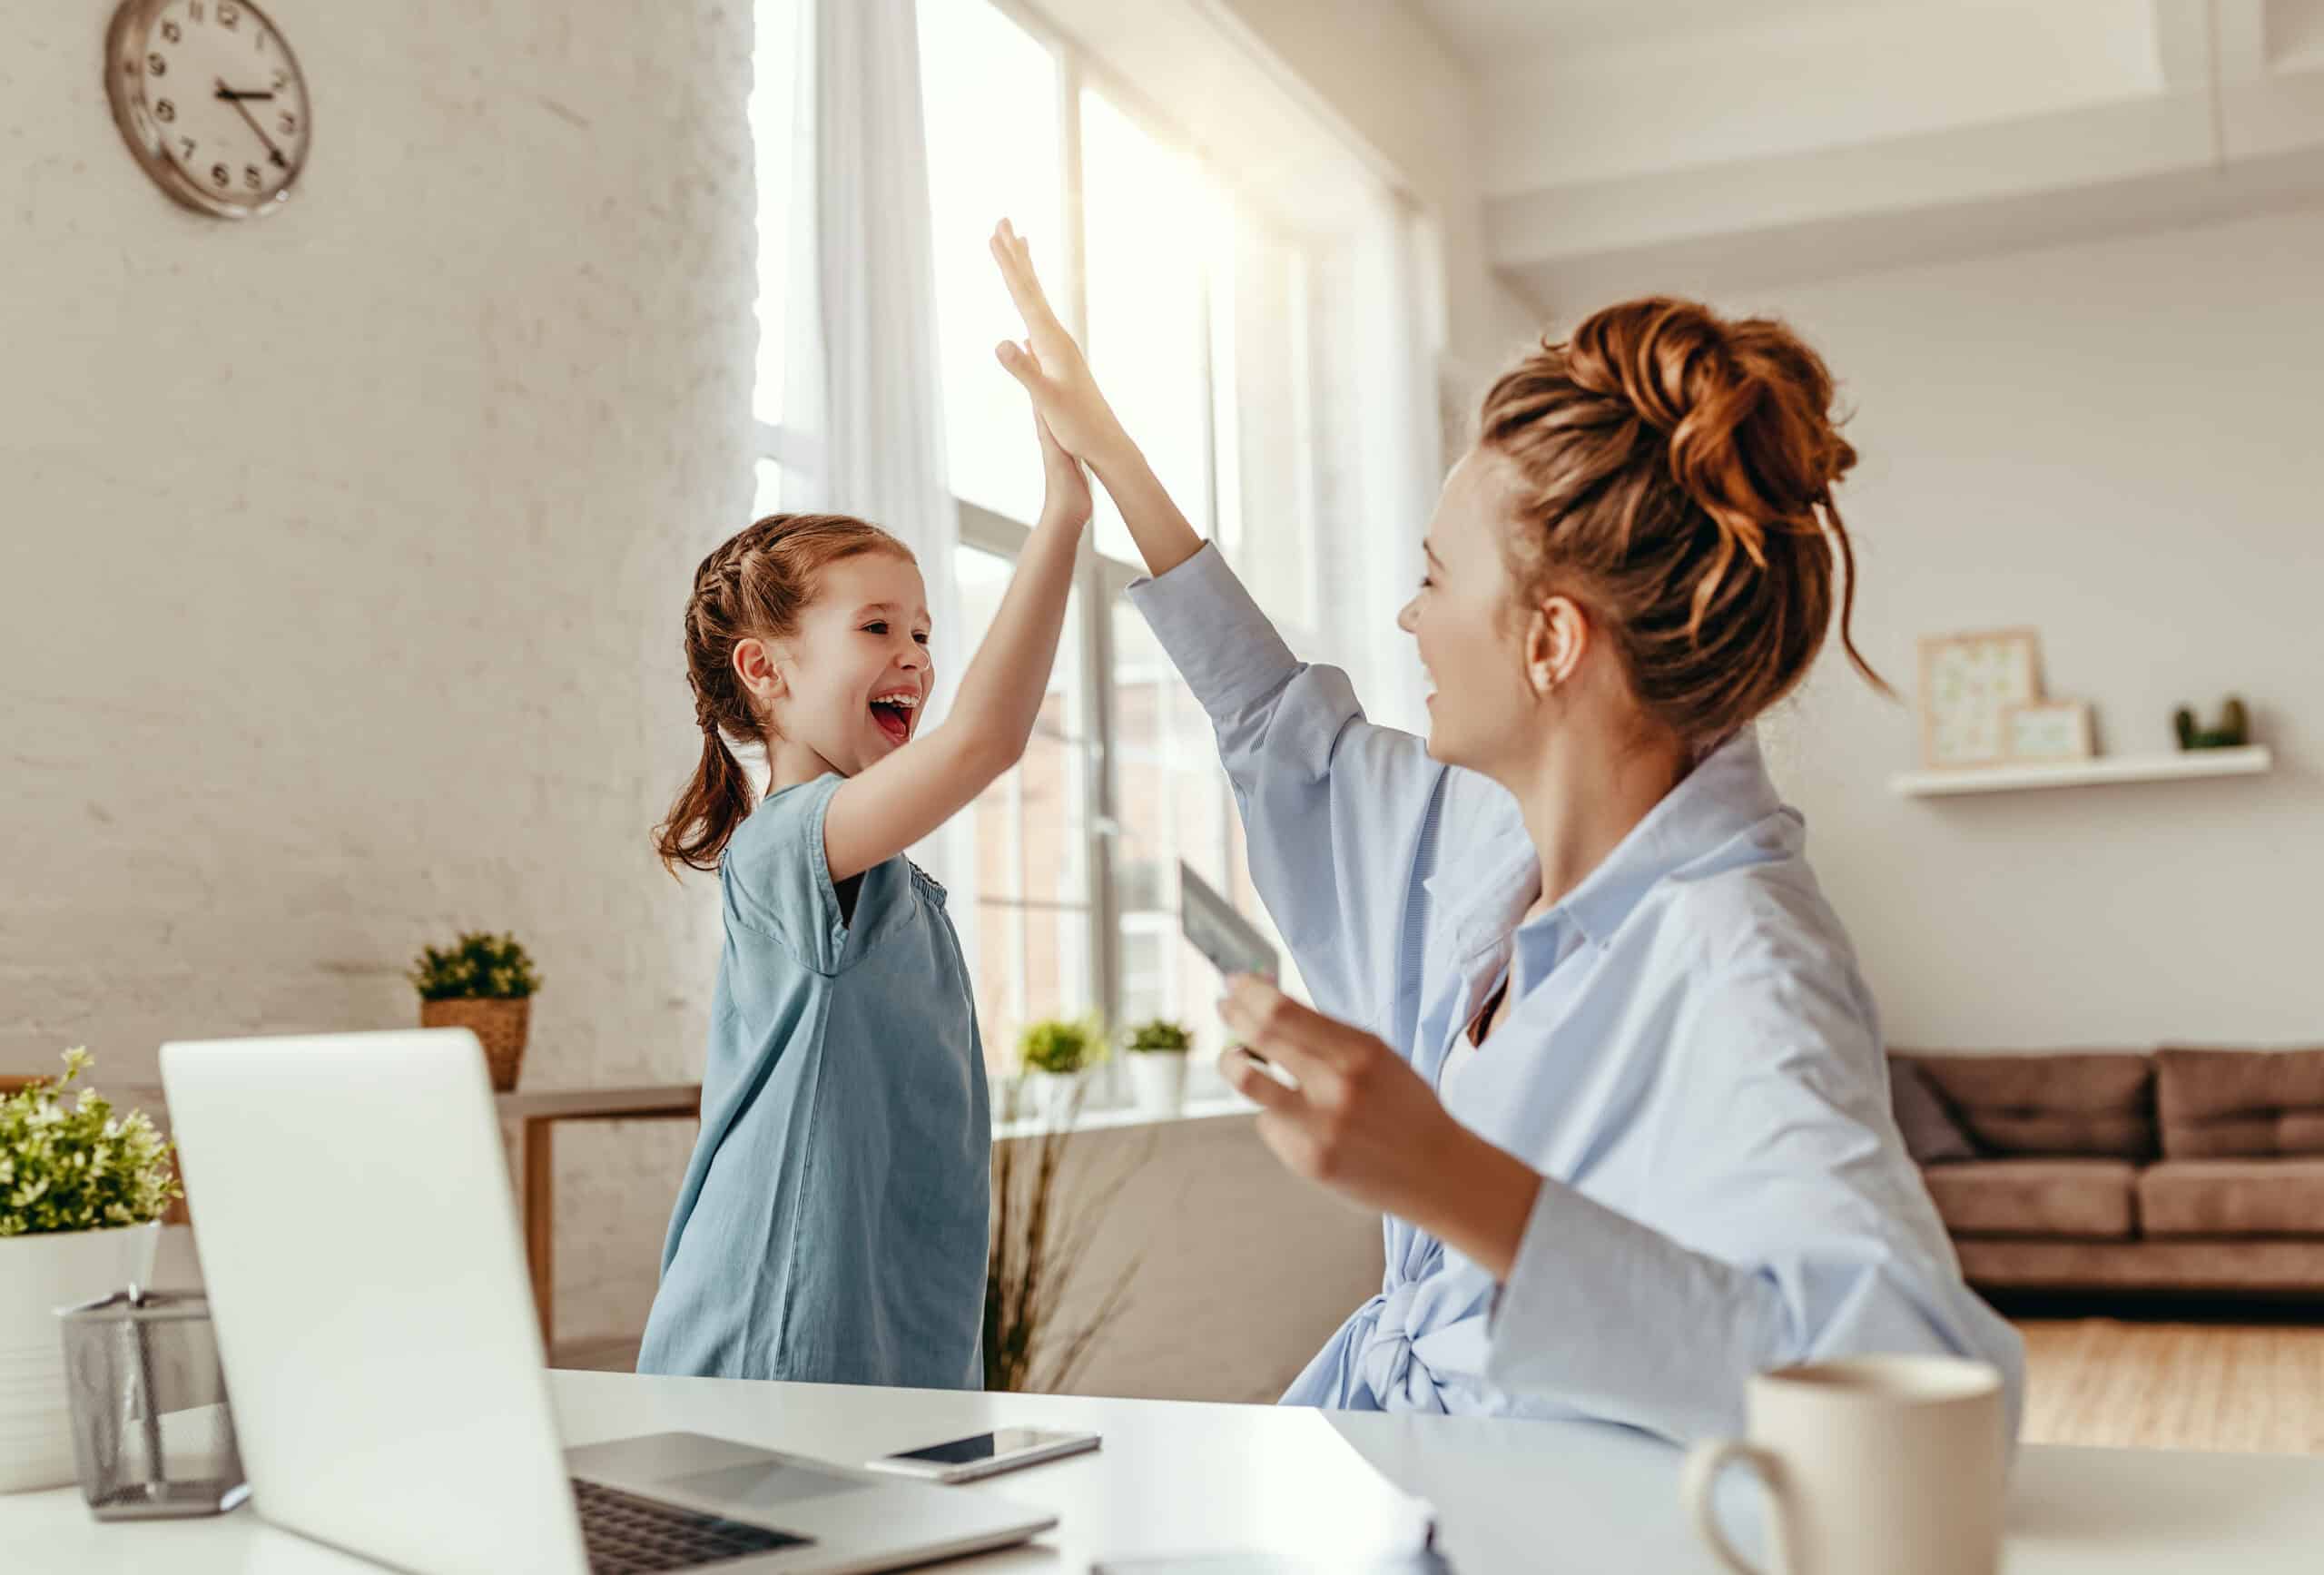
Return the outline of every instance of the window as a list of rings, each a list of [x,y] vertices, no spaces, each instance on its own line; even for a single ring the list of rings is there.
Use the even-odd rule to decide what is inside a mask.
[[[1093,371],[1163,483],[1198,531],[1212,527],[1206,256],[1218,222],[1216,205],[1191,162],[1157,141],[1101,94],[1087,89],[1079,94],[1085,187],[1088,321],[1084,338]],[[1099,552],[1134,562],[1137,554],[1110,499],[1100,498],[1094,522]]]
[[[994,359],[999,340],[1019,337],[1013,310],[988,253],[986,242],[997,220],[1007,215],[1028,240],[1045,281],[1063,277],[1063,134],[1057,108],[1060,67],[1053,52],[983,0],[921,0],[918,7],[942,390],[952,488],[962,500],[1029,526],[1038,512],[1042,489],[1026,402]]]
[[[755,520],[781,510],[782,468],[775,459],[762,456],[754,462],[754,479],[753,500],[751,517]]]
[[[1089,869],[1089,722],[1077,656],[1081,596],[1070,598],[1058,661],[1025,757],[981,794],[969,812],[976,864],[973,914],[954,913],[956,926],[976,926],[972,947],[979,1014],[989,1066],[1012,1071],[1018,1035],[1032,1021],[1089,1011],[1095,982],[1089,938],[1096,905]],[[1013,570],[1007,556],[964,545],[955,554],[966,650],[982,643]]]
[[[1125,605],[1114,607],[1113,709],[1119,812],[1116,891],[1121,967],[1118,1011],[1125,1024],[1167,1016],[1193,1029],[1199,1045],[1214,1054],[1232,1038],[1216,1009],[1219,981],[1208,962],[1183,938],[1177,917],[1179,860],[1228,897],[1273,940],[1289,970],[1289,954],[1250,883],[1238,815],[1222,773],[1211,724],[1138,613]],[[1196,1087],[1219,1088],[1208,1057],[1203,1057]]]
[[[1076,52],[984,0],[920,0],[921,58],[946,427],[964,541],[958,570],[970,635],[980,639],[1039,502],[1039,476],[1028,460],[1023,399],[993,363],[992,345],[1020,331],[983,244],[995,220],[1006,214],[1031,241],[1044,279],[1129,428],[1187,515],[1251,576],[1296,645],[1317,623],[1303,251],[1236,203],[1167,133],[1092,82]],[[1213,973],[1178,932],[1177,866],[1181,858],[1265,924],[1245,867],[1241,832],[1207,719],[1122,592],[1142,570],[1133,541],[1101,489],[1092,541],[1039,729],[1024,762],[980,798],[973,811],[977,992],[990,1063],[1012,1072],[1017,1035],[1032,1019],[1094,1012],[1118,1026],[1167,1015],[1187,1022],[1206,1052],[1225,1043]],[[1206,1054],[1197,1060],[1197,1086],[1219,1091]]]
[[[1298,649],[1317,650],[1313,369],[1307,357],[1310,251],[1223,185],[1166,125],[1125,107],[1082,54],[1018,6],[986,0],[918,0],[923,112],[930,173],[939,370],[960,544],[954,561],[968,652],[982,640],[1039,507],[1041,485],[1024,398],[993,359],[994,344],[1021,332],[984,242],[1004,214],[1029,238],[1051,295],[1174,497],[1238,566]],[[1177,870],[1181,858],[1266,925],[1246,874],[1240,827],[1207,720],[1123,593],[1142,568],[1126,528],[1102,492],[1046,701],[1026,756],[967,812],[976,872],[953,916],[971,957],[980,1025],[992,1070],[1013,1073],[1019,1032],[1039,1018],[1095,1014],[1118,1026],[1163,1015],[1185,1020],[1197,1035],[1196,1088],[1220,1092],[1208,1061],[1226,1037],[1214,1012],[1217,979],[1178,932]],[[758,513],[773,509],[783,461],[783,287],[795,257],[790,160],[798,0],[758,0],[759,48],[750,112],[759,155]],[[1094,1091],[1098,1104],[1127,1091],[1111,1081]]]

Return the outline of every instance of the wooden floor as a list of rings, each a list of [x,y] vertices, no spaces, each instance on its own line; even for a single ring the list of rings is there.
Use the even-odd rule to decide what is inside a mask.
[[[2324,1323],[2259,1324],[2221,1320],[2169,1322],[2095,1317],[2020,1317],[2015,1321],[2027,1344],[2028,1389],[2023,1439],[2028,1442],[2260,1452],[2324,1453]],[[558,1367],[634,1372],[638,1347],[635,1337],[564,1342],[556,1352]]]
[[[2027,1350],[2027,1403],[2022,1438],[2028,1442],[2284,1453],[2324,1453],[2324,1323],[2259,1324],[2211,1320],[2174,1322],[2083,1317],[2017,1319]]]

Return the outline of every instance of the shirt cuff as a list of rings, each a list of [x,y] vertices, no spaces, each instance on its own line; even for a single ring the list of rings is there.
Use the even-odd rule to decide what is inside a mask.
[[[1633,1242],[1621,1239],[1645,1228],[1616,1218],[1555,1179],[1544,1176],[1507,1277],[1497,1284],[1490,1303],[1485,1378],[1496,1385],[1522,1391],[1541,1385],[1544,1366],[1556,1366],[1558,1356],[1574,1351],[1577,1331],[1588,1329],[1593,1312],[1602,1312],[1608,1294],[1621,1290]]]
[[[1213,715],[1236,709],[1289,681],[1303,666],[1213,544],[1206,542],[1194,556],[1159,576],[1138,578],[1128,594],[1199,702]]]

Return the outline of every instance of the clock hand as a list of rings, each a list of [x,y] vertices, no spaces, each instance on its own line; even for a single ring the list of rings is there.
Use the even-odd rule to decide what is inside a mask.
[[[268,151],[271,162],[278,167],[287,168],[287,162],[279,148],[271,141],[248,109],[243,100],[246,95],[235,94],[227,88],[222,79],[216,79],[219,97],[231,102]]]
[[[271,101],[276,97],[275,92],[241,91],[226,89],[222,83],[215,96],[222,100]]]

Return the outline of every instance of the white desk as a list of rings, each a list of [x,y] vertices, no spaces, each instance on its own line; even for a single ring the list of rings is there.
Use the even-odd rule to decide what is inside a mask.
[[[1675,1506],[1676,1452],[1635,1436],[1588,1427],[1064,1397],[951,1394],[558,1372],[552,1382],[567,1440],[575,1444],[645,1431],[684,1428],[845,1462],[1010,1422],[1090,1427],[1105,1435],[1104,1451],[957,1491],[991,1492],[1054,1510],[1062,1525],[1036,1546],[953,1566],[973,1574],[1081,1571],[1098,1556],[1300,1546],[1305,1534],[1344,1520],[1349,1472],[1333,1465],[1344,1440],[1394,1481],[1433,1501],[1441,1513],[1442,1544],[1461,1573],[1633,1570],[1712,1575]],[[2240,1575],[2313,1575],[2324,1555],[2324,1458],[2034,1448],[2023,1452],[2013,1486],[2009,1575],[2175,1575],[2230,1569]],[[371,1567],[268,1528],[248,1511],[217,1521],[100,1526],[72,1491],[0,1499],[0,1567],[50,1574],[301,1575]]]

